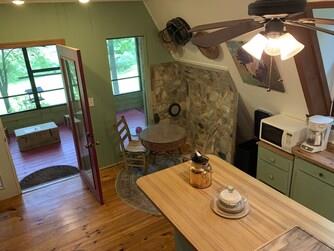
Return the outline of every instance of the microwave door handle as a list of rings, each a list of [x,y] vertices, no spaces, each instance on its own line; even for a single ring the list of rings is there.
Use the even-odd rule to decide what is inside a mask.
[[[282,143],[281,141],[282,145],[282,149],[287,150],[286,147],[286,141],[287,133],[284,131],[282,135]]]

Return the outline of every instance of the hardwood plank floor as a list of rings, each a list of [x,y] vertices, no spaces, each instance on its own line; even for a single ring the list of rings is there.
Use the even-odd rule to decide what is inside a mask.
[[[28,151],[24,152],[20,152],[15,136],[11,136],[9,144],[10,151],[12,156],[18,179],[21,180],[28,175],[43,168],[51,166],[64,165],[68,165],[78,167],[74,143],[73,140],[72,131],[68,128],[62,125],[63,126],[59,126],[59,131],[61,140],[61,144],[54,144],[42,147]]]
[[[174,250],[173,228],[165,218],[150,215],[132,208],[123,202],[117,195],[115,189],[115,178],[121,166],[101,170],[101,174],[104,198],[106,203],[102,206],[99,205],[78,177],[27,193],[21,196],[0,202],[0,251],[30,251],[49,250],[55,251],[62,250],[66,251],[73,250],[81,251],[92,250],[113,250],[124,251],[129,250],[137,251]]]

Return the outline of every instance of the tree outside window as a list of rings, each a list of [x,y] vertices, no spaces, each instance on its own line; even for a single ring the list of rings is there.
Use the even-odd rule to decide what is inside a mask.
[[[127,38],[121,38],[111,39],[107,40],[108,55],[113,94],[117,95],[140,91],[141,89],[141,69],[139,53],[140,41],[140,37],[129,37]]]
[[[0,49],[0,115],[8,114],[47,107],[66,103],[66,101],[62,79],[56,48],[56,46],[41,46],[37,47],[22,48],[8,49]]]

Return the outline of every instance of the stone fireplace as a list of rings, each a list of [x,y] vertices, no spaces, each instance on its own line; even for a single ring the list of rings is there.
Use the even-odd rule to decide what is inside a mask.
[[[227,161],[232,162],[234,155],[238,99],[238,95],[233,81],[229,72],[222,70],[214,70],[177,62],[172,62],[153,66],[151,71],[152,101],[152,108],[153,114],[158,114],[162,122],[167,121],[171,123],[175,123],[185,128],[187,132],[187,140],[193,149],[198,149],[206,153],[214,153],[226,159]],[[181,107],[181,113],[176,117],[170,116],[168,111],[169,107],[172,103],[178,103]]]

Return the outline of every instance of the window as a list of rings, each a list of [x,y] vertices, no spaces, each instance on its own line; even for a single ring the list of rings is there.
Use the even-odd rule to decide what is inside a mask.
[[[6,49],[0,49],[0,115],[4,115],[19,112],[43,108],[66,103],[66,99],[64,89],[59,62],[55,44],[47,46],[40,46],[24,48]]]
[[[108,55],[110,70],[113,94],[117,95],[141,91],[141,83],[142,79],[141,76],[140,55],[139,51],[140,37],[130,37],[128,38],[123,38],[111,39],[107,40]]]

